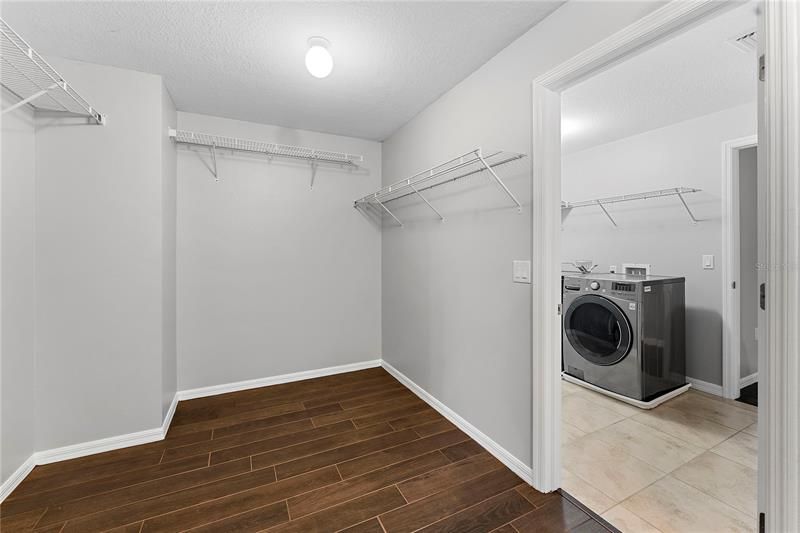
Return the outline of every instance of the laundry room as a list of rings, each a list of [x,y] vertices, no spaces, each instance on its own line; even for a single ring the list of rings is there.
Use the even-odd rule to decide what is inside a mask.
[[[590,507],[624,521],[661,527],[673,519],[655,501],[666,491],[678,499],[700,498],[712,520],[754,520],[756,509],[756,408],[723,393],[730,341],[724,337],[733,329],[725,307],[730,305],[726,287],[734,254],[741,269],[741,323],[750,325],[736,339],[742,362],[736,361],[736,391],[757,381],[757,350],[750,348],[755,342],[756,291],[755,222],[755,170],[749,158],[755,158],[756,106],[755,8],[752,3],[719,16],[567,89],[562,96],[562,265],[563,485],[591,502]],[[726,149],[733,141],[752,150],[736,153],[741,206],[735,217],[727,197]],[[734,219],[744,234],[736,255],[725,239]]]

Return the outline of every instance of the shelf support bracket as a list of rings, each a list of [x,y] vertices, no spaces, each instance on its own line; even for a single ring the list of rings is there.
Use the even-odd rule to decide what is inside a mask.
[[[692,224],[696,224],[699,222],[695,217],[692,212],[685,200],[682,193],[678,191],[676,191],[676,193],[680,200],[690,219]]]
[[[314,190],[313,189],[314,182],[318,167],[318,165],[317,161],[312,161],[311,164],[311,174],[310,189]]]
[[[379,199],[375,198],[375,201],[393,218],[402,228],[403,224]]]
[[[434,211],[441,221],[444,221],[445,219],[441,213],[424,197],[414,185],[409,182],[409,185],[414,191],[430,208]]]
[[[487,163],[483,157],[480,150],[475,151],[476,155],[484,166],[491,174],[496,181],[516,205],[519,212],[523,211],[520,203],[513,194],[506,186],[500,178],[496,174],[491,166],[487,164]]]
[[[598,200],[596,203],[601,209],[605,215],[611,222],[614,227],[618,227],[618,225],[602,203]]]
[[[25,105],[40,97],[44,95],[49,91],[59,86],[57,82],[48,87],[18,102],[3,110],[1,114],[5,114]]]
[[[212,144],[210,148],[211,148],[211,152],[213,165],[213,172],[215,179],[215,181],[219,181],[216,152],[216,145]]]

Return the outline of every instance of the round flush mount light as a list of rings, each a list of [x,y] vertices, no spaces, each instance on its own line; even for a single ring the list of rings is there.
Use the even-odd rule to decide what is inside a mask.
[[[308,40],[309,48],[305,56],[305,64],[307,69],[311,75],[317,78],[325,78],[330,74],[333,68],[333,59],[329,50],[330,44],[327,40],[321,37],[313,37]]]

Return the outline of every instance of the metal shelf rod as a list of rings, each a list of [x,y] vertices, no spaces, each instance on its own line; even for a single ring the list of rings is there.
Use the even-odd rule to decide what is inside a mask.
[[[212,173],[218,181],[219,176],[217,164],[217,150],[227,150],[265,155],[269,158],[279,157],[310,162],[311,172],[310,188],[313,189],[318,168],[320,163],[338,165],[355,169],[359,168],[357,162],[362,162],[365,158],[360,155],[272,143],[261,141],[215,135],[204,133],[180,130],[170,128],[169,135],[177,143],[189,145],[207,147],[211,152],[213,167]]]
[[[505,153],[508,157],[496,162],[492,161],[486,165],[489,169],[525,157],[524,154],[496,151],[484,157],[480,155],[482,150],[478,148],[433,167],[417,173],[408,178],[396,182],[384,187],[376,192],[356,200],[355,204],[367,202],[395,193],[406,188],[412,183],[416,186],[425,183],[443,175],[476,163],[480,164],[481,159],[489,159]],[[430,188],[454,181],[486,170],[486,168],[477,168],[479,169],[462,174],[428,187],[417,187],[419,191],[424,191]],[[394,197],[386,201],[393,201],[414,194],[413,190]],[[448,166],[457,161],[456,165]],[[472,155],[471,159],[466,158]]]
[[[701,189],[682,187],[674,187],[676,188],[663,189],[632,194],[601,198],[575,202],[570,202],[562,201],[561,208],[566,210],[570,210],[574,208],[593,206],[598,206],[616,228],[617,224],[604,205],[608,204],[673,196],[677,196],[693,224],[697,224],[699,222],[689,207],[684,197],[685,194],[701,192]]]
[[[364,162],[364,157],[360,155],[272,143],[261,141],[221,136],[204,133],[170,129],[169,134],[177,143],[209,147],[214,146],[218,149],[222,149],[242,152],[255,153],[272,157],[282,157],[321,163],[336,164],[358,168],[357,162]]]
[[[500,151],[493,151],[489,154],[484,154],[479,147],[442,163],[417,173],[408,178],[393,183],[355,201],[354,207],[373,203],[377,203],[402,226],[402,222],[387,208],[386,203],[411,195],[416,195],[444,222],[445,217],[421,192],[468,176],[487,171],[504,192],[509,196],[520,212],[522,207],[518,200],[497,174],[493,168],[526,156],[523,154]],[[452,173],[457,173],[452,177],[447,176]],[[434,181],[442,177],[447,178]]]
[[[691,193],[700,192],[700,189],[679,187],[664,189],[632,194],[601,198],[575,202],[563,202],[563,208],[573,208],[589,206],[596,206],[598,202],[605,204],[639,200]]]

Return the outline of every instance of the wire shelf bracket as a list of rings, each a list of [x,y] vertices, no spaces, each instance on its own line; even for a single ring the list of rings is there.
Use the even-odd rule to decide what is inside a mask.
[[[402,222],[385,204],[410,195],[418,196],[436,215],[441,221],[445,221],[445,217],[422,193],[429,189],[486,171],[512,201],[517,210],[521,212],[522,206],[515,196],[498,175],[495,170],[499,166],[524,158],[525,154],[495,150],[487,152],[477,148],[438,165],[417,173],[405,179],[400,180],[377,191],[354,201],[354,208],[364,207],[377,204],[380,208],[388,213],[399,225],[403,226]]]
[[[615,228],[618,224],[605,207],[608,204],[623,202],[642,200],[672,196],[678,197],[692,224],[696,224],[700,221],[694,216],[684,197],[687,194],[701,192],[701,189],[682,187],[675,187],[632,194],[594,199],[576,202],[570,202],[562,201],[561,208],[569,212],[575,208],[594,206],[599,207]]]
[[[310,162],[311,171],[310,188],[313,188],[319,164],[337,165],[344,168],[357,169],[364,160],[364,156],[354,154],[279,144],[256,140],[245,139],[181,130],[170,128],[168,134],[177,143],[207,147],[211,153],[213,166],[212,173],[219,182],[219,173],[217,159],[217,151],[221,149],[266,155],[268,158],[277,157]]]
[[[61,113],[67,116],[85,117],[95,124],[102,125],[106,124],[106,117],[99,112],[74,90],[60,74],[49,64],[0,17],[0,84],[20,99],[16,103],[2,110],[3,115],[27,104],[36,110]]]

